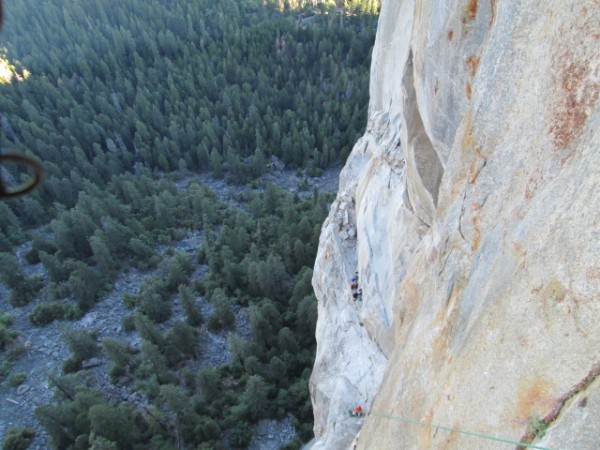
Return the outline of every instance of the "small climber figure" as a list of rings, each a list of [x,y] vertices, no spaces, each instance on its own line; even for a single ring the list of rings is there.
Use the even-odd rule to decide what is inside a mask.
[[[356,271],[354,275],[351,279],[351,284],[350,286],[352,291],[355,292],[358,288],[359,284],[358,283],[359,276],[358,278],[358,272]]]
[[[364,415],[363,409],[362,408],[360,404],[350,411],[350,415],[353,417],[363,417]]]
[[[362,299],[362,289],[359,289],[359,285],[358,280],[359,280],[358,271],[356,271],[352,279],[351,280],[351,286],[350,284],[352,295],[352,299],[355,301],[359,300],[360,302]]]

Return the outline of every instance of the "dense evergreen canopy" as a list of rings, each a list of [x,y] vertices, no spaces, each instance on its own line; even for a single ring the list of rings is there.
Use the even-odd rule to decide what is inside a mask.
[[[169,1],[130,0],[122,3],[25,0],[8,8],[3,40],[10,62],[18,61],[12,81],[1,88],[2,129],[11,145],[30,150],[46,163],[51,176],[43,188],[44,199],[74,206],[84,178],[103,186],[115,175],[132,170],[136,164],[166,172],[182,168],[213,171],[217,176],[227,173],[234,181],[244,183],[265,171],[265,160],[274,154],[292,167],[323,168],[346,157],[364,123],[367,100],[367,68],[374,26],[373,16],[343,15],[331,8],[319,11],[281,12],[271,5],[233,0]]]

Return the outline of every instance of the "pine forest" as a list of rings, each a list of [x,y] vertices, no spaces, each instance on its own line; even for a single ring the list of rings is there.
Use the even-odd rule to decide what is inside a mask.
[[[260,421],[289,422],[293,434],[276,449],[296,450],[313,437],[313,416],[308,384],[314,359],[317,307],[311,281],[320,230],[334,196],[335,189],[320,189],[323,179],[336,176],[366,125],[369,67],[379,8],[379,0],[300,1],[296,0],[22,0],[5,4],[0,43],[0,153],[21,152],[39,161],[45,169],[45,181],[30,195],[0,202],[0,406],[0,440],[6,450],[34,448],[117,450],[142,449],[244,449],[253,444]],[[48,399],[26,408],[21,399],[38,387],[27,368],[37,349],[49,344],[32,337],[57,332],[59,363],[45,366],[43,373]],[[31,176],[22,166],[8,164],[0,168],[2,179],[16,186]]]

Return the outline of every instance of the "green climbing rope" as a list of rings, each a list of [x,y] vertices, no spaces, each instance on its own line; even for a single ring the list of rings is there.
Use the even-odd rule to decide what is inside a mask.
[[[437,429],[440,429],[452,432],[460,433],[472,436],[496,441],[519,446],[541,450],[552,450],[552,449],[531,444],[496,437],[480,433],[472,432],[440,425],[432,424],[416,420],[387,414],[383,414],[374,412],[371,412],[366,415],[377,416],[400,421],[406,423],[426,426]]]

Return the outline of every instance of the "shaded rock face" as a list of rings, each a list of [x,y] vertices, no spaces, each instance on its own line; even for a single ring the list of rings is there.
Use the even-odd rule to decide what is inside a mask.
[[[340,176],[339,194],[323,227],[313,280],[318,299],[317,353],[311,386],[315,417],[316,449],[360,448],[371,449],[505,449],[508,444],[398,420],[420,421],[550,448],[597,449],[599,444],[600,372],[600,119],[598,110],[600,86],[600,5],[597,0],[513,0],[388,0],[383,3],[372,61],[369,122],[364,136],[357,142]],[[353,301],[350,280],[357,270],[363,301]],[[351,418],[347,411],[360,403],[368,414],[364,419]],[[546,428],[544,437],[533,429]]]

